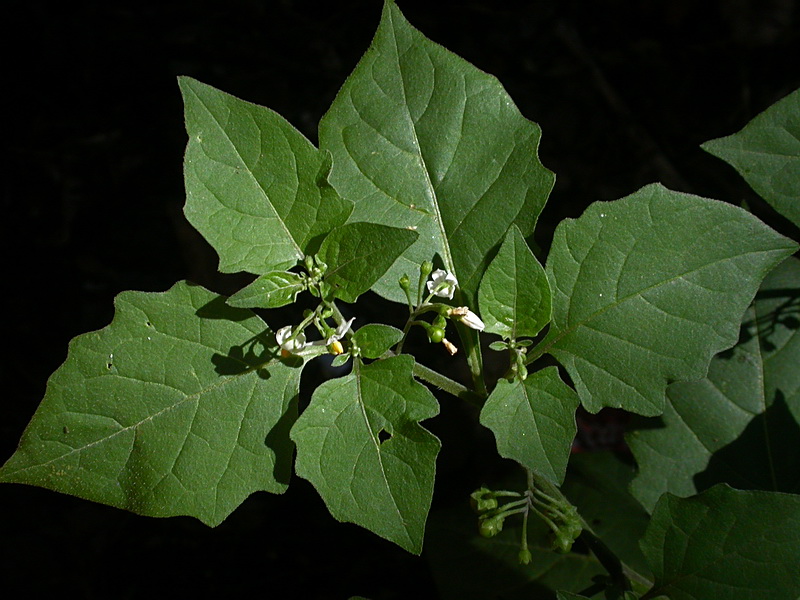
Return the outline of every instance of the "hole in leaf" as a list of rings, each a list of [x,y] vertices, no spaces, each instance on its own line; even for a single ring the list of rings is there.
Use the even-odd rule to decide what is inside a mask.
[[[107,369],[109,369],[109,371],[112,367],[112,363],[110,362],[109,361],[106,365]]]
[[[148,327],[153,327],[152,323],[150,321],[146,321],[145,325]]]
[[[391,434],[384,429],[381,429],[378,434],[379,443],[382,444],[392,438]]]

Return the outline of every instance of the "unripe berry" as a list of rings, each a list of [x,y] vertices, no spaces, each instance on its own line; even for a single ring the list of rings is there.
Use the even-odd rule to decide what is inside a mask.
[[[441,343],[445,336],[445,333],[443,329],[435,327],[433,327],[428,330],[428,334],[429,340],[433,343]]]

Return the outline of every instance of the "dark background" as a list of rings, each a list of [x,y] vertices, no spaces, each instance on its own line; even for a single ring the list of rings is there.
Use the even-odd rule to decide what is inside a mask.
[[[176,75],[187,74],[244,99],[274,108],[315,142],[317,122],[370,41],[380,15],[380,0],[335,2],[219,0],[161,4],[6,2],[4,39],[13,40],[4,56],[4,135],[3,222],[6,356],[0,365],[4,397],[0,410],[0,462],[9,456],[44,393],[46,379],[64,360],[69,338],[110,322],[113,297],[121,290],[163,291],[179,279],[189,279],[224,294],[239,288],[246,279],[216,274],[216,255],[182,217],[182,152],[186,141]],[[799,232],[764,205],[730,167],[698,149],[701,142],[737,131],[756,114],[800,85],[798,3],[793,0],[541,1],[522,3],[441,0],[426,7],[400,0],[399,5],[411,22],[429,37],[499,78],[524,115],[543,126],[541,159],[557,176],[556,187],[540,221],[535,241],[545,249],[559,220],[580,215],[589,202],[620,198],[655,180],[678,190],[750,205],[755,213],[784,233],[797,238]],[[0,489],[0,580],[6,590],[20,585],[33,597],[58,592],[91,598],[257,593],[265,597],[344,598],[356,593],[376,599],[437,597],[426,562],[354,526],[335,523],[310,485],[296,477],[284,497],[256,494],[213,531],[190,518],[150,519],[38,489],[8,484]],[[472,445],[470,421],[451,398],[442,398],[443,416],[427,425],[443,438],[434,508],[462,501],[483,475],[482,438]]]

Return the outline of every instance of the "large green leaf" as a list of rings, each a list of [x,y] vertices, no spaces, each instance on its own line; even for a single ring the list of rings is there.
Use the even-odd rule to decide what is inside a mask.
[[[556,367],[549,367],[528,376],[524,382],[500,380],[481,411],[480,422],[493,431],[500,455],[517,461],[528,469],[536,471],[558,486],[563,481],[572,443],[576,434],[575,411],[579,403],[577,396],[573,390],[561,381]]]
[[[479,291],[479,302],[481,315],[488,332],[495,333],[507,339],[515,339],[519,337],[534,337],[551,319],[551,293],[544,269],[532,253],[518,227],[512,224],[498,253],[489,265],[482,279]]]
[[[323,279],[332,287],[335,296],[351,303],[368,290],[383,276],[392,264],[418,237],[417,232],[371,223],[357,222],[344,225],[333,230],[322,243],[318,256],[328,267]],[[393,284],[400,289],[396,279]]]
[[[732,165],[759,195],[769,202],[775,209],[800,227],[800,90],[796,90],[757,116],[736,134],[703,143],[702,148]]]
[[[672,600],[705,600],[716,598],[731,600],[756,600],[797,599],[800,590],[800,496],[773,492],[735,490],[723,484],[716,486],[697,496],[683,499],[667,494],[657,504],[641,546],[655,574],[655,586],[643,598],[666,595]]]
[[[19,449],[0,470],[0,481],[36,485],[151,516],[191,515],[215,527],[251,493],[260,490],[282,493],[288,485],[293,447],[287,434],[296,414],[296,403],[301,369],[276,360],[274,338],[263,321],[248,310],[227,307],[224,298],[192,284],[179,283],[165,293],[124,292],[117,297],[114,321],[102,330],[81,335],[72,341],[66,362],[50,377],[45,397],[22,438]]]
[[[438,404],[427,388],[413,380],[414,359],[407,354],[363,365],[356,359],[352,374],[322,384],[314,393],[310,404],[293,427],[290,438],[297,444],[296,473],[313,484],[336,519],[356,523],[416,554],[420,554],[425,523],[432,496],[436,457],[440,447],[439,440],[417,423],[438,413]]]
[[[725,482],[735,487],[800,493],[800,334],[800,261],[790,257],[768,275],[745,316],[739,345],[712,360],[707,378],[699,381],[675,383],[668,388],[666,409],[657,426],[646,427],[629,434],[628,442],[639,464],[639,473],[632,486],[633,493],[650,510],[665,491],[682,496],[691,495],[716,483]]]
[[[331,156],[318,150],[283,118],[269,109],[246,102],[187,77],[180,77],[179,82],[184,99],[186,126],[189,137],[184,163],[184,170],[187,198],[184,212],[187,218],[215,249],[220,257],[219,269],[223,272],[245,271],[260,274],[293,265],[302,257],[315,251],[322,236],[346,220],[353,206],[340,198],[327,181]]]
[[[419,239],[394,265],[387,277],[376,284],[375,290],[385,297],[404,303],[406,298],[395,283],[405,273],[413,277],[422,262],[439,256],[442,267],[456,275],[465,294],[458,302],[474,307],[480,280],[487,263],[487,255],[502,239],[511,222],[518,224],[524,236],[530,235],[555,179],[538,159],[539,126],[525,119],[497,80],[428,39],[408,23],[393,2],[387,1],[373,42],[322,119],[319,130],[320,146],[334,154],[331,181],[340,193],[357,204],[350,221],[368,221],[393,226],[417,228]]]
[[[557,227],[546,268],[553,294],[553,321],[540,350],[550,353],[566,367],[584,406],[594,413],[604,406],[619,407],[645,415],[659,415],[663,410],[666,385],[671,381],[705,377],[712,355],[735,344],[741,318],[766,273],[798,247],[745,211],[721,202],[671,191],[652,184],[619,201],[594,203],[579,219],[564,221]]]

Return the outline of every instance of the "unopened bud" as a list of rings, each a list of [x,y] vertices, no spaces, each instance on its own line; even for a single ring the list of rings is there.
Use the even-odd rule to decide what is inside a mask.
[[[479,331],[483,331],[485,327],[484,322],[473,312],[467,307],[456,307],[449,311],[451,317],[456,319],[465,325],[471,328]]]

